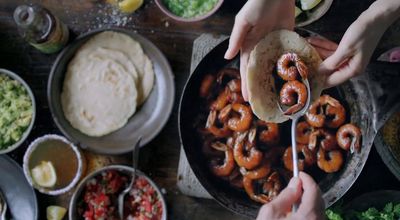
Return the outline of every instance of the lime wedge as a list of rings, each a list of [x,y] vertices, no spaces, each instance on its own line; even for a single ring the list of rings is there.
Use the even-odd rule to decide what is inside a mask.
[[[316,6],[322,1],[320,0],[300,0],[301,5],[301,9],[304,10],[310,10]]]
[[[31,170],[31,174],[34,182],[40,186],[43,187],[52,187],[56,184],[57,178],[55,169],[53,165],[50,161],[40,161],[42,162]]]
[[[46,212],[47,220],[62,220],[66,213],[67,209],[63,207],[57,206],[48,206]]]
[[[142,4],[143,2],[143,0],[124,0],[120,2],[119,1],[118,5],[119,9],[123,12],[126,13],[131,13],[138,9]]]
[[[295,17],[299,16],[303,11],[299,8],[296,6],[295,7]]]

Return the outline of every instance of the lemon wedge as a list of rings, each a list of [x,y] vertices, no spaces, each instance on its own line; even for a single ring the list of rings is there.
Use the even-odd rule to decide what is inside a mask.
[[[40,161],[42,162],[31,170],[31,174],[34,182],[40,186],[43,187],[52,187],[56,184],[57,178],[55,169],[53,165],[50,161]]]
[[[303,11],[299,8],[296,6],[295,7],[295,17],[299,16]]]
[[[46,210],[46,212],[47,220],[62,220],[66,213],[67,209],[63,207],[57,206],[48,206]]]
[[[314,8],[316,6],[322,1],[320,0],[300,0],[301,5],[301,9],[304,10],[310,10]]]
[[[124,0],[120,2],[119,1],[118,5],[119,9],[123,12],[126,13],[131,13],[138,9],[142,4],[143,2],[143,0]]]

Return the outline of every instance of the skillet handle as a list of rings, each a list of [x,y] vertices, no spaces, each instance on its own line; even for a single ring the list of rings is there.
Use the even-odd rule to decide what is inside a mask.
[[[375,117],[376,122],[374,123],[376,131],[380,129],[391,115],[400,109],[400,63],[394,63],[378,61],[370,63],[367,67],[365,75],[370,94],[372,98],[373,109],[373,113]]]

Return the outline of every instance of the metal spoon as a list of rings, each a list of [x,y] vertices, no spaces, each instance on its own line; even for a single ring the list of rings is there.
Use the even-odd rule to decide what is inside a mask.
[[[137,142],[133,151],[133,169],[134,169],[132,177],[130,182],[127,188],[126,188],[119,194],[118,199],[118,211],[120,219],[123,220],[124,208],[124,198],[126,194],[130,191],[136,179],[136,172],[138,164],[139,154],[140,144],[142,137],[139,137],[138,141]]]
[[[307,100],[305,106],[299,111],[293,114],[288,116],[292,121],[291,130],[292,153],[293,163],[293,175],[294,177],[298,177],[299,173],[298,166],[297,143],[296,138],[296,126],[299,118],[303,116],[307,111],[309,107],[311,98],[310,88],[308,79],[304,79],[302,80],[305,85],[307,89]],[[298,204],[294,204],[292,208],[292,212],[296,211],[298,207]],[[278,105],[280,110],[284,113],[283,107],[282,107],[280,102],[278,100]]]
[[[7,204],[4,196],[2,192],[1,191],[0,189],[0,220],[6,220]]]

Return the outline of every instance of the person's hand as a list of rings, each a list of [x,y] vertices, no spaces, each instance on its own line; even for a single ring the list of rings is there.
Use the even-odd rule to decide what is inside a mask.
[[[362,73],[365,69],[379,41],[387,27],[399,16],[398,12],[400,7],[399,1],[391,0],[379,0],[374,3],[367,11],[363,12],[357,20],[351,24],[345,33],[337,48],[332,42],[314,38],[310,38],[309,41],[312,45],[316,46],[322,57],[327,57],[321,65],[319,70],[320,74],[328,74],[325,87],[329,88],[340,84],[357,75]],[[330,51],[335,51],[330,57]]]
[[[225,55],[225,59],[233,59],[241,50],[240,63],[240,70],[242,82],[242,93],[245,100],[248,100],[246,77],[245,73],[246,73],[248,59],[251,51],[258,42],[268,33],[273,30],[282,29],[286,29],[293,30],[295,23],[294,11],[295,1],[293,0],[248,0],[247,2],[235,17],[235,23],[231,35],[229,43],[229,47]]]
[[[269,219],[278,220],[284,219],[287,220],[297,219],[318,220],[325,219],[324,210],[324,202],[322,198],[321,192],[318,186],[314,181],[311,176],[301,171],[298,178],[292,178],[287,187],[273,200],[269,203],[262,206],[260,210],[258,215],[257,220],[271,220]],[[299,206],[297,211],[293,214],[290,213],[292,205],[297,202],[299,202]]]
[[[327,39],[322,38],[315,36],[307,38],[307,41],[315,48],[322,59],[323,60],[324,60],[330,56],[335,52],[338,47],[338,44],[334,42]]]

